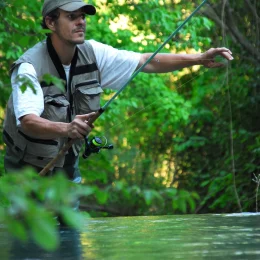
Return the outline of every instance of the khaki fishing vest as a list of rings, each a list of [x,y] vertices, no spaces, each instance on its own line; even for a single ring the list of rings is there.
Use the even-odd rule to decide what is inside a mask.
[[[11,73],[17,65],[25,62],[32,64],[36,72],[43,91],[44,99],[44,110],[41,117],[54,122],[71,122],[76,114],[84,114],[96,111],[100,108],[100,94],[103,92],[100,84],[100,73],[97,68],[95,55],[91,45],[86,41],[82,44],[78,45],[71,64],[70,78],[67,83],[65,72],[56,52],[52,45],[50,38],[37,44],[22,55],[12,66]],[[41,139],[30,136],[23,132],[22,128],[17,126],[13,106],[12,94],[8,102],[3,133],[4,141],[8,147],[17,157],[17,161],[22,160],[33,165],[40,167],[45,167],[48,162],[57,155],[62,146],[68,141],[67,138],[60,138],[48,140]],[[66,83],[65,90],[62,90],[53,83],[47,84],[41,79],[45,73],[63,79]],[[74,155],[78,155],[84,141],[77,141],[73,146]],[[64,157],[56,163],[55,167],[62,167],[64,163]]]

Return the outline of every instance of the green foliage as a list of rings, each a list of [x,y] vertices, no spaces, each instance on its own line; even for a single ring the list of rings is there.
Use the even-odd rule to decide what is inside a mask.
[[[130,185],[125,181],[114,181],[111,185],[107,185],[103,192],[107,197],[105,201],[101,201],[97,195],[100,193],[95,193],[96,198],[92,197],[83,199],[82,204],[86,203],[89,208],[97,203],[105,205],[105,210],[109,216],[119,215],[122,216],[145,215],[170,214],[177,214],[190,213],[195,210],[195,206],[199,198],[198,194],[194,192],[189,192],[183,189],[179,190],[175,188],[162,188],[161,190],[157,190],[148,188],[141,188],[137,185]]]
[[[68,226],[78,229],[82,227],[85,219],[80,212],[73,210],[73,206],[82,196],[87,197],[95,192],[93,188],[88,186],[83,186],[75,184],[69,181],[61,173],[49,178],[43,178],[37,175],[33,170],[27,169],[22,172],[5,175],[0,179],[0,219],[6,223],[9,230],[16,237],[23,241],[27,241],[31,236],[37,244],[47,250],[52,250],[56,249],[59,243],[57,216],[60,216]]]
[[[236,187],[243,206],[243,210],[250,211],[253,205],[254,191],[251,180],[252,172],[259,172],[259,137],[259,108],[256,103],[259,98],[258,66],[254,67],[244,57],[244,50],[233,37],[232,33],[223,35],[216,18],[211,20],[199,13],[190,22],[163,51],[204,50],[213,46],[228,45],[236,57],[231,66],[226,63],[227,68],[212,71],[201,68],[198,72],[191,70],[182,77],[178,72],[172,74],[179,78],[176,83],[167,75],[148,75],[140,74],[111,106],[99,121],[103,128],[96,132],[100,135],[105,134],[110,140],[114,140],[118,152],[104,153],[93,158],[93,162],[81,162],[83,171],[93,172],[98,167],[96,174],[97,182],[102,178],[102,183],[114,183],[114,179],[129,183],[114,200],[115,202],[129,193],[128,187],[140,187],[139,192],[143,194],[146,188],[158,190],[165,185],[175,185],[181,190],[200,195],[201,199],[199,205],[192,204],[192,212],[217,212],[238,211],[237,202],[234,194]],[[90,27],[89,34],[95,38],[120,48],[149,52],[153,52],[183,19],[190,12],[195,9],[195,3],[184,1],[178,4],[160,4],[156,1],[139,1],[134,5],[124,5],[107,2],[105,16],[97,17],[98,27],[109,33],[101,35]],[[110,34],[105,21],[117,22],[121,14],[125,14],[129,19],[128,23],[132,31],[118,29],[114,34]],[[241,23],[241,33],[245,35],[249,34],[252,40],[254,36],[251,32],[256,25],[252,23]],[[178,212],[185,212],[185,206],[177,196],[174,207],[183,208]],[[244,6],[240,3],[232,6],[234,12],[240,13]],[[247,8],[242,19],[246,20],[250,12]],[[131,200],[136,206],[139,200],[131,195]],[[154,193],[149,191],[146,196],[151,201]],[[217,0],[213,8],[219,11]],[[209,6],[203,9],[204,14],[208,13]],[[229,26],[229,20],[225,17],[223,21]],[[115,209],[115,203],[106,206]],[[248,55],[252,61],[256,57]],[[123,200],[128,206],[131,202]],[[235,172],[231,167],[235,163]],[[115,164],[115,171],[110,167]],[[94,182],[94,174],[90,182]],[[163,164],[167,169],[164,173]],[[234,183],[235,174],[237,183]],[[130,41],[137,38],[136,42]]]

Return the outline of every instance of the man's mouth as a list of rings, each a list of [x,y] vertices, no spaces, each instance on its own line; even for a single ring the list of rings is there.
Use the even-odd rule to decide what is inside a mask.
[[[85,32],[85,28],[78,28],[72,31],[75,33],[80,33]]]

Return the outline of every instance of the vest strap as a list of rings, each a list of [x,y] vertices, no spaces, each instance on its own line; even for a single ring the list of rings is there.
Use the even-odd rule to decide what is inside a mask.
[[[91,63],[93,64],[90,64],[79,66],[75,68],[74,75],[78,75],[86,73],[90,73],[98,70],[96,63]]]
[[[4,136],[9,143],[13,146],[14,146],[14,149],[18,152],[22,150],[18,147],[14,145],[14,142],[10,135],[5,131],[7,130],[4,130],[3,133]]]
[[[21,135],[27,140],[34,143],[49,145],[53,145],[57,146],[58,144],[58,142],[53,140],[36,139],[34,138],[30,137],[19,130],[18,133]]]

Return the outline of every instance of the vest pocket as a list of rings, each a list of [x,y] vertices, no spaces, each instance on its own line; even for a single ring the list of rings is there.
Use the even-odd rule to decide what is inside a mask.
[[[75,90],[73,94],[75,110],[76,114],[86,114],[88,113],[97,111],[100,107],[100,96],[103,91],[100,85],[97,80],[89,80],[91,81],[86,81],[75,85]]]
[[[49,95],[44,97],[44,111],[41,116],[42,117],[51,121],[60,122],[68,122],[68,113],[69,103],[65,96],[63,95],[53,95],[51,96]]]

